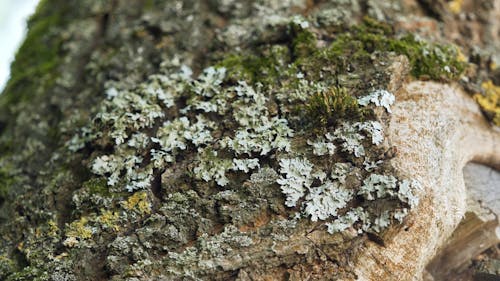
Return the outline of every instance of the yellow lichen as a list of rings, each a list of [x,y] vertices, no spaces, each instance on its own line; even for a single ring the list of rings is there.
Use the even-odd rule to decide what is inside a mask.
[[[490,68],[490,70],[496,70],[498,66],[496,62],[494,61],[492,61],[489,66]]]
[[[454,0],[450,2],[449,1],[448,6],[450,11],[455,14],[459,14],[461,12],[463,3],[463,0]]]
[[[114,230],[115,231],[119,231],[120,227],[117,224],[119,217],[119,215],[117,211],[103,210],[101,216],[97,217],[97,221],[101,223],[105,228],[110,228]]]
[[[74,237],[72,238],[77,238],[81,240],[86,239],[88,239],[92,237],[92,229],[87,225],[88,221],[87,217],[82,217],[81,219],[73,221],[68,227],[68,229],[65,235],[69,238]]]
[[[492,120],[495,125],[500,126],[500,87],[493,84],[491,80],[484,82],[481,85],[484,91],[484,94],[478,93],[474,95],[474,98],[478,103],[487,116]]]
[[[39,228],[41,227],[37,227],[36,229],[35,227],[35,237],[37,238],[41,237],[43,233],[41,229]]]
[[[456,58],[458,62],[466,63],[468,61],[466,56],[464,55],[459,47],[456,47],[457,57],[458,58]]]
[[[49,220],[48,223],[49,229],[47,234],[52,237],[58,236],[57,235],[59,231],[59,228],[54,220]]]
[[[54,257],[55,260],[62,260],[62,259],[67,257],[70,255],[66,252],[64,252]]]
[[[146,214],[150,214],[151,210],[151,205],[148,199],[147,193],[145,192],[136,192],[125,201],[122,202],[123,207],[128,210],[133,210],[143,215]]]
[[[24,249],[24,241],[23,241],[19,243],[18,243],[16,248],[20,251],[23,251]]]

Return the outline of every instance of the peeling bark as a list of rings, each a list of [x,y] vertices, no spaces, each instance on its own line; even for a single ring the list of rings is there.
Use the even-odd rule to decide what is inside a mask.
[[[360,277],[369,280],[392,279],[396,275],[403,280],[420,279],[425,268],[434,256],[443,246],[465,215],[468,208],[463,173],[464,166],[471,161],[481,161],[493,166],[498,165],[500,158],[500,152],[497,147],[500,140],[500,134],[494,131],[484,120],[476,104],[456,86],[424,82],[414,82],[404,86],[396,95],[398,101],[391,120],[390,131],[390,139],[398,149],[398,156],[393,159],[396,167],[410,173],[425,185],[423,199],[416,211],[411,214],[406,225],[383,247],[368,243],[355,268]]]

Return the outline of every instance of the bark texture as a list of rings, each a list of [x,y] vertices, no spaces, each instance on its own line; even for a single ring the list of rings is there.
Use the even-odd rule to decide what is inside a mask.
[[[0,280],[416,280],[440,278],[452,271],[429,266],[472,205],[467,202],[462,169],[469,160],[500,168],[500,74],[499,69],[500,1],[415,1],[209,0],[197,1],[43,0],[28,23],[29,32],[12,65],[12,76],[0,98]]]

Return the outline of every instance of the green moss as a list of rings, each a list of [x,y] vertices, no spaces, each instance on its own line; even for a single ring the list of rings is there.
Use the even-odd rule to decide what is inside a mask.
[[[374,20],[366,19],[364,24],[357,26],[351,36],[351,40],[358,41],[364,52],[371,53],[375,51],[395,52],[395,53],[407,56],[412,67],[412,74],[417,78],[429,78],[435,80],[448,80],[458,78],[465,68],[465,64],[460,60],[458,52],[456,48],[450,45],[445,45],[430,43],[422,40],[418,40],[414,35],[409,34],[399,38],[394,38],[395,34],[386,26],[374,24]]]
[[[0,155],[6,155],[10,154],[11,151],[14,145],[14,143],[12,139],[6,140],[0,139]]]
[[[0,256],[0,278],[1,280],[5,280],[6,277],[16,270],[16,263],[12,260],[5,256]]]
[[[145,11],[150,11],[154,9],[155,5],[155,1],[153,0],[146,0],[144,1],[143,2],[143,7]]]
[[[317,41],[315,36],[312,32],[307,29],[304,29],[295,23],[291,23],[289,27],[290,31],[292,51],[294,57],[306,57],[312,55],[317,49]]]
[[[266,84],[276,83],[280,75],[280,68],[285,67],[290,61],[290,54],[288,48],[285,46],[276,45],[271,47],[264,47],[260,49],[254,54],[231,54],[220,61],[216,66],[221,67],[225,67],[228,71],[227,76],[229,80],[245,80],[253,83],[260,82]]]
[[[458,49],[454,46],[430,43],[416,38],[412,34],[401,37],[397,37],[391,26],[366,17],[362,24],[357,25],[344,32],[335,35],[330,45],[324,48],[318,47],[316,36],[310,29],[304,28],[293,22],[288,25],[288,45],[263,46],[256,49],[255,53],[232,54],[225,56],[217,66],[228,68],[228,75],[231,80],[246,80],[253,83],[273,84],[282,80],[285,71],[290,75],[290,70],[304,72],[310,80],[323,80],[325,73],[330,73],[329,78],[348,73],[353,70],[362,74],[373,68],[374,61],[383,61],[386,56],[391,53],[407,56],[411,64],[411,74],[419,79],[448,80],[457,79],[464,70],[466,65],[461,57]]]
[[[21,101],[30,98],[36,93],[39,88],[46,89],[53,85],[57,76],[56,69],[60,62],[60,52],[62,41],[61,36],[56,30],[65,23],[63,16],[66,13],[62,7],[68,7],[65,1],[59,0],[60,4],[53,3],[54,1],[43,0],[39,3],[36,13],[28,20],[28,32],[25,40],[17,52],[15,58],[14,62],[11,66],[11,77],[5,88],[0,101],[0,106],[4,107],[10,104],[16,104]],[[54,10],[53,7],[60,7],[60,10]]]
[[[450,80],[457,79],[464,70],[466,65],[459,58],[459,54],[456,48],[450,45],[432,44],[424,41],[420,41],[410,34],[398,40],[390,40],[389,51],[393,51],[397,53],[406,55],[409,59],[412,66],[412,74],[418,78],[429,78],[435,80]]]
[[[111,196],[111,192],[110,192],[106,182],[106,179],[102,178],[93,178],[83,183],[83,187],[88,189],[88,191],[92,194],[96,194],[100,195],[104,197],[108,197]]]
[[[366,114],[366,110],[360,108],[356,99],[348,93],[347,89],[338,87],[332,87],[326,91],[313,94],[301,109],[306,109],[301,111],[306,113],[306,118],[310,120],[311,125],[315,128],[318,128],[330,126],[337,124],[340,119],[351,120],[362,120]]]
[[[8,168],[9,167],[4,166],[0,168],[0,205],[6,200],[8,199],[9,192],[11,187],[15,182],[15,178],[9,173]]]
[[[29,267],[26,267],[22,270],[14,273],[5,279],[7,281],[42,281],[47,280],[49,279],[48,274],[48,272],[44,271],[41,269],[36,267],[32,267],[28,266]]]
[[[328,48],[323,49],[319,49],[311,55],[299,56],[297,62],[300,67],[312,73],[316,73],[320,70],[322,65],[333,65],[336,73],[342,73],[350,66],[355,66],[355,68],[367,68],[372,65],[373,55],[391,52],[401,55],[406,55],[411,63],[412,71],[412,75],[419,79],[450,80],[457,79],[464,70],[466,65],[461,57],[458,49],[451,45],[444,45],[432,43],[418,39],[414,36],[410,34],[398,38],[390,26],[366,17],[363,23],[353,27],[347,32],[338,34]]]
[[[254,82],[264,79],[263,74],[265,73],[269,74],[274,75],[276,74],[272,66],[272,61],[268,58],[260,56],[250,55],[243,56],[241,55],[231,55],[223,60],[218,66],[224,67],[228,69],[228,78],[231,79],[238,80],[242,79]]]

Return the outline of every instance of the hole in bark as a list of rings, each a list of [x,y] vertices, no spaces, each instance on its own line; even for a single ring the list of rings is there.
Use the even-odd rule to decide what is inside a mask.
[[[160,170],[156,169],[153,172],[153,179],[151,183],[151,190],[154,196],[160,200],[161,201],[162,201],[163,195],[161,179],[164,170]]]
[[[424,0],[418,0],[417,2],[419,3],[421,8],[423,9],[426,14],[438,20],[438,21],[442,21],[442,14],[443,10],[441,9],[440,5],[443,2]]]
[[[486,267],[479,265],[483,263],[491,263],[496,272],[500,272],[500,250],[492,251],[487,249],[497,248],[500,241],[500,228],[499,224],[500,204],[500,172],[484,165],[470,162],[463,169],[464,179],[467,196],[467,209],[466,214],[449,239],[447,243],[428,265],[426,270],[437,280],[491,280],[489,279],[475,279],[481,274],[488,274],[492,272],[482,272]],[[500,280],[500,276],[495,275],[497,279],[493,280]]]
[[[6,126],[6,123],[4,121],[0,120],[0,136],[4,130]]]
[[[23,268],[24,268],[30,265],[30,264],[25,254],[20,251],[21,250],[15,249],[12,254],[13,258],[13,259],[16,263],[18,267]]]
[[[148,33],[156,40],[162,39],[163,33],[162,29],[158,26],[150,25],[148,25],[145,27]]]

